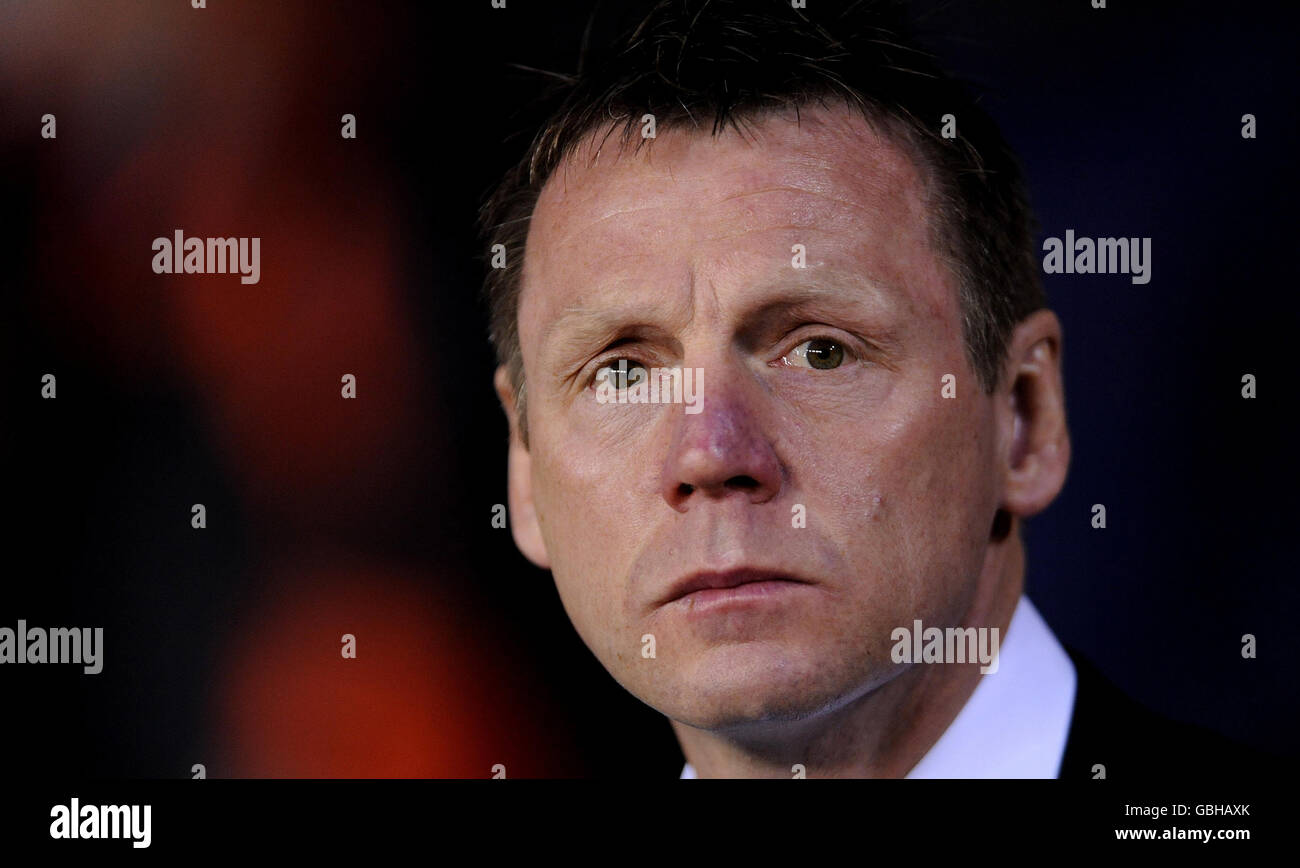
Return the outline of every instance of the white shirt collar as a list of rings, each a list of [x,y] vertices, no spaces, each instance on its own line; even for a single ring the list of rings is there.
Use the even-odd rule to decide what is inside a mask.
[[[1021,595],[1000,645],[997,671],[984,676],[946,731],[908,774],[908,778],[1055,778],[1065,751],[1078,679],[1071,659],[1027,596]],[[687,762],[680,778],[696,779],[695,769]]]

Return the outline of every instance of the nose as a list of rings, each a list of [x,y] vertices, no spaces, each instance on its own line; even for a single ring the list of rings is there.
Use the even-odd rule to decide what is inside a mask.
[[[743,374],[731,383],[719,383],[720,377],[713,377],[701,411],[695,414],[677,413],[671,446],[662,471],[661,494],[675,511],[686,512],[695,503],[734,496],[744,497],[756,505],[775,498],[783,486],[784,469],[765,430],[761,405],[763,399],[756,384],[745,383]]]

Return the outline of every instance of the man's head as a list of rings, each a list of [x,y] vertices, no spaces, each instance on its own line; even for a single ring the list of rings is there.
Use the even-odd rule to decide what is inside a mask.
[[[889,658],[891,630],[919,618],[928,625],[955,626],[972,618],[1007,579],[1008,529],[1049,503],[1062,486],[1069,453],[1059,383],[1059,325],[1043,306],[1028,210],[1013,157],[986,117],[922,55],[904,47],[898,22],[859,6],[853,16],[867,27],[833,37],[781,1],[757,11],[718,1],[659,4],[605,68],[582,78],[484,211],[492,242],[506,245],[507,268],[491,272],[488,289],[499,361],[496,385],[511,421],[510,504],[515,540],[529,559],[552,570],[567,613],[591,650],[627,690],[677,721],[714,731],[805,717],[842,706],[902,672]],[[703,412],[691,415],[681,404],[601,403],[594,387],[621,359],[628,367],[701,369]],[[793,580],[754,584],[746,593],[692,592],[681,583],[703,573],[728,584],[747,577],[736,570]],[[940,135],[946,113],[954,116],[957,139]]]

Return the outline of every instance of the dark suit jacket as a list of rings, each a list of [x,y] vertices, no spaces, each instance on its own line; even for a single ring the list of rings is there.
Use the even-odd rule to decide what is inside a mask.
[[[1127,696],[1073,648],[1066,648],[1079,674],[1075,702],[1064,758],[1057,777],[1064,779],[1094,779],[1094,765],[1104,766],[1105,778],[1126,781],[1153,781],[1253,780],[1266,775],[1288,774],[1295,771],[1295,761],[1265,754],[1200,727],[1177,722],[1150,711]]]

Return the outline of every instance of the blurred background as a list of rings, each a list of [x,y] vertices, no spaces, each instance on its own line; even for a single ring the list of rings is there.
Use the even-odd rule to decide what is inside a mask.
[[[511,777],[676,777],[683,761],[666,720],[618,687],[572,631],[548,574],[529,565],[490,516],[505,499],[505,423],[492,390],[475,210],[502,171],[525,149],[544,77],[521,68],[574,72],[586,27],[597,50],[645,4],[512,0],[500,11],[487,0],[443,4],[221,0],[195,11],[187,0],[0,2],[0,200],[3,204],[3,453],[7,498],[0,626],[104,626],[104,672],[90,677],[74,666],[0,667],[4,771],[14,776],[189,777],[196,762],[212,777],[489,777],[499,762]],[[1048,276],[1048,293],[1065,326],[1065,376],[1075,458],[1063,496],[1027,527],[1030,595],[1058,634],[1149,707],[1266,749],[1294,754],[1297,474],[1293,340],[1295,329],[1296,64],[1282,4],[1208,3],[970,2],[914,3],[921,34],[952,70],[974,82],[1024,162],[1044,235],[1152,236],[1152,282],[1133,286],[1125,276]],[[153,237],[187,234],[262,237],[262,280],[151,272]],[[357,660],[339,658],[341,634],[358,636]],[[1241,659],[1241,634],[1258,636],[1258,660]],[[342,374],[356,374],[358,400],[340,400]],[[1108,529],[1091,528],[1091,504],[1107,505]],[[1241,139],[1242,114],[1257,115],[1258,139]],[[1242,374],[1258,377],[1258,399],[1241,399]],[[40,398],[43,374],[57,375],[57,400]],[[342,114],[356,115],[356,140],[339,137]],[[57,116],[57,139],[40,137],[43,114]],[[207,529],[190,528],[194,503],[206,505]]]

